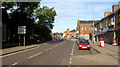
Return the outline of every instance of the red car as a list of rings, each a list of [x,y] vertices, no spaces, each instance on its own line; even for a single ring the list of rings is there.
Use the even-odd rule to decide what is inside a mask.
[[[89,49],[90,51],[90,45],[88,41],[80,41],[79,44],[79,49]]]

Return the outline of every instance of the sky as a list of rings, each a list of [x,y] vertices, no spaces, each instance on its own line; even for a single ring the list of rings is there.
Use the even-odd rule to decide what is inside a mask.
[[[109,12],[111,11],[112,13],[112,5],[114,4],[118,4],[119,0],[96,0],[98,1],[94,0],[42,0],[41,3],[40,7],[41,5],[41,7],[46,6],[48,6],[50,8],[54,7],[55,12],[56,10],[57,16],[55,18],[54,28],[52,30],[53,33],[58,32],[63,32],[67,30],[68,29],[72,30],[75,29],[76,29],[77,25],[77,20],[93,20],[93,16],[94,16],[94,20],[99,20],[104,17],[104,12]]]

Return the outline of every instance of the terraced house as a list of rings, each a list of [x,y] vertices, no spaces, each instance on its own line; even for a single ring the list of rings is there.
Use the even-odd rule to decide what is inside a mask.
[[[74,29],[70,31],[69,30],[68,28],[67,31],[66,30],[63,34],[63,38],[76,38],[77,36],[76,30]]]
[[[117,42],[117,44],[119,44],[120,46],[120,9],[118,4],[116,4],[112,6],[112,12],[105,12],[104,14],[104,18],[103,18],[96,23],[95,24],[95,29],[98,29],[94,32],[96,32],[95,37],[96,37],[96,41],[99,41],[101,37],[103,37],[105,42],[108,43],[112,44],[113,38],[115,38]]]
[[[77,23],[77,30],[79,34],[78,33],[79,37],[87,39],[92,39],[92,35],[91,37],[92,31],[92,27],[91,27],[93,24],[93,20],[78,20]],[[94,23],[98,22],[98,20],[94,20]]]

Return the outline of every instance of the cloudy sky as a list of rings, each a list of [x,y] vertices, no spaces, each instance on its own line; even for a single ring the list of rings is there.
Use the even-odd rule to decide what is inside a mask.
[[[95,20],[99,20],[104,17],[104,12],[109,12],[111,11],[112,13],[112,5],[114,4],[118,4],[119,0],[102,0],[104,1],[100,0],[101,1],[97,0],[98,1],[94,0],[84,0],[86,1],[82,0],[42,0],[41,3],[41,7],[43,6],[54,7],[55,11],[56,11],[57,15],[55,18],[54,28],[53,28],[52,32],[63,32],[67,30],[67,28],[71,29],[69,30],[76,29],[77,25],[77,21],[78,19],[81,20],[90,20],[94,19],[92,17],[92,8],[94,8],[94,16]]]

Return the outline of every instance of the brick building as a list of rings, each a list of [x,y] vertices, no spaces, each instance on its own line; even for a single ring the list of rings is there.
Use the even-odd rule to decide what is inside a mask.
[[[74,29],[70,31],[69,30],[68,28],[67,31],[66,30],[63,34],[63,38],[75,38],[77,35],[76,30]]]
[[[113,5],[112,8],[112,12],[108,12],[108,15],[105,11],[104,15],[105,14],[104,16],[105,17],[100,20],[95,24],[95,28],[97,28],[96,35],[94,36],[98,37],[96,39],[100,40],[101,37],[103,37],[105,42],[108,43],[112,44],[113,38],[116,38],[118,44],[120,44],[120,8],[118,9],[119,6],[117,5]]]
[[[92,27],[91,26],[93,25],[93,20],[78,20],[77,23],[77,30],[79,34],[79,37],[87,39],[90,39],[90,35],[92,32]],[[94,21],[96,23],[98,21]]]
[[[62,38],[63,33],[59,33],[58,32],[54,33],[51,33],[52,38],[54,39],[58,39]]]

